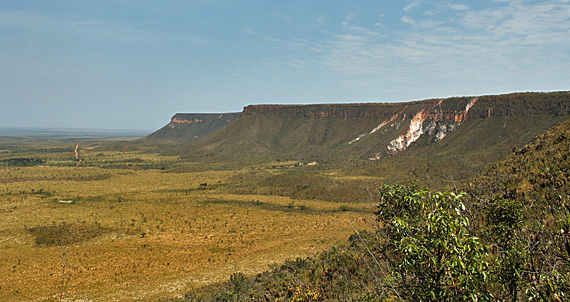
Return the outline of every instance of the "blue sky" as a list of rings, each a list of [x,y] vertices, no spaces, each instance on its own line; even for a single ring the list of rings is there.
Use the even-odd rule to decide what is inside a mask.
[[[57,127],[115,129],[157,129],[167,123],[176,112],[238,112],[248,104],[295,104],[318,103],[394,102],[443,97],[506,93],[518,91],[547,91],[570,90],[570,0],[528,1],[521,0],[433,1],[426,0],[348,1],[273,0],[259,1],[204,0],[174,1],[101,0],[97,1],[57,0],[51,1],[3,0],[0,4],[0,127]]]

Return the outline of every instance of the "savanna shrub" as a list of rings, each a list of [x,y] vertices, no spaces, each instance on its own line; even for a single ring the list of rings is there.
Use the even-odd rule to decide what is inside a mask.
[[[383,260],[389,264],[390,272],[383,280],[388,295],[397,296],[405,300],[418,301],[483,301],[493,299],[485,287],[488,278],[489,264],[486,260],[487,256],[487,249],[477,236],[471,234],[469,217],[465,213],[465,207],[462,201],[464,194],[456,194],[448,192],[437,192],[433,193],[426,189],[421,189],[414,183],[406,185],[383,186],[380,190],[381,199],[376,212],[379,227],[377,231],[379,239],[377,250]]]

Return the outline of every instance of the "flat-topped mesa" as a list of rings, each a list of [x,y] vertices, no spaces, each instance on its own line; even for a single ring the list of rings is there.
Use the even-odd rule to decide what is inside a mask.
[[[145,139],[156,140],[181,140],[185,141],[194,140],[214,132],[228,125],[240,117],[240,113],[178,113],[173,116],[168,124],[145,138]]]
[[[223,160],[235,160],[246,158],[324,158],[332,160],[346,156],[375,160],[404,152],[412,153],[430,150],[444,150],[450,152],[474,153],[495,150],[509,151],[507,147],[525,140],[570,117],[570,92],[553,92],[549,93],[515,93],[504,95],[491,95],[475,97],[455,97],[408,102],[390,103],[313,104],[303,105],[275,105],[263,104],[246,106],[241,113],[221,114],[180,113],[173,116],[169,124],[149,137],[153,139],[193,142],[177,150],[189,158],[213,158]]]
[[[569,92],[532,93],[516,93],[501,95],[493,95],[474,97],[455,97],[440,99],[431,99],[418,101],[389,103],[358,103],[336,104],[280,105],[263,104],[246,106],[241,114],[243,116],[250,116],[270,114],[283,114],[295,116],[312,117],[370,118],[390,118],[396,113],[410,117],[425,108],[430,118],[434,118],[459,122],[463,121],[468,116],[472,118],[486,118],[492,115],[497,116],[531,115],[536,113],[565,114],[569,109],[567,99]]]

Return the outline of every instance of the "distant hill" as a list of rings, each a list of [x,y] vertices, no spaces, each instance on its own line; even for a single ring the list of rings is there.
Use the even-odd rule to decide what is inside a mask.
[[[160,129],[145,137],[143,140],[161,140],[184,141],[189,141],[198,139],[218,130],[228,125],[240,117],[240,113],[213,113],[209,114],[197,113],[176,113],[171,119],[170,123]]]
[[[504,95],[438,99],[401,103],[335,104],[309,105],[253,105],[245,107],[240,117],[230,124],[198,140],[174,147],[166,151],[171,154],[179,154],[191,159],[235,160],[240,159],[294,159],[334,161],[339,158],[353,158],[371,160],[379,160],[406,154],[420,156],[437,156],[474,155],[477,162],[484,162],[488,156],[495,161],[501,159],[515,146],[520,146],[536,136],[570,117],[570,92],[554,92],[550,93],[516,93]]]

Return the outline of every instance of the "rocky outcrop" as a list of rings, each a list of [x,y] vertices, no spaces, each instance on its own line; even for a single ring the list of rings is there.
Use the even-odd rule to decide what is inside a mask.
[[[409,112],[410,104],[405,104],[399,112],[382,121],[380,124],[368,132],[359,135],[347,144],[353,144],[367,136],[383,130],[386,127],[399,128],[410,116],[409,124],[405,132],[389,142],[386,146],[387,153],[393,155],[408,148],[411,144],[418,140],[422,135],[426,134],[432,137],[435,142],[442,140],[449,132],[454,130],[459,126],[467,119],[469,111],[475,104],[479,98],[472,98],[466,104],[464,110],[455,110],[451,111],[442,109],[442,103],[446,100],[431,100],[422,102],[422,106],[415,113]],[[369,159],[374,160],[381,158],[382,152],[379,152]],[[449,108],[457,108],[458,100],[448,100],[454,104]]]
[[[411,144],[419,139],[423,134],[427,134],[432,137],[435,142],[442,140],[447,134],[449,132],[454,130],[462,124],[467,118],[469,111],[478,100],[478,98],[473,98],[468,103],[463,111],[451,113],[444,113],[441,109],[441,103],[445,100],[440,100],[437,105],[429,109],[425,107],[419,112],[414,115],[406,132],[390,142],[386,147],[389,154],[395,154],[406,149]]]

